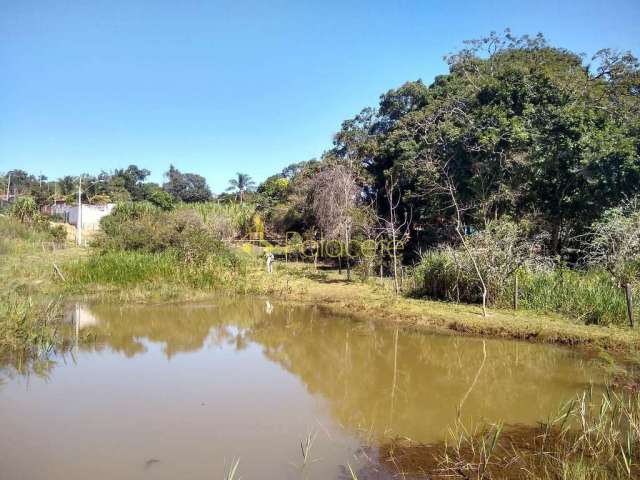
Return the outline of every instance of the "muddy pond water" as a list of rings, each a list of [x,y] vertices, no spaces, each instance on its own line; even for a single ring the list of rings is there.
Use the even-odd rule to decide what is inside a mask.
[[[592,385],[599,389],[603,380],[600,370],[578,353],[561,348],[510,341],[488,340],[408,331],[326,315],[318,309],[280,304],[257,298],[223,298],[207,305],[139,306],[107,305],[70,306],[70,319],[77,327],[78,336],[91,339],[53,357],[48,368],[29,373],[6,366],[0,370],[0,478],[10,480],[75,479],[222,479],[226,468],[239,458],[238,474],[242,479],[347,479],[345,467],[364,468],[374,454],[377,443],[396,436],[426,442],[444,440],[463,399],[462,417],[467,426],[481,421],[532,424],[545,419],[574,395]]]

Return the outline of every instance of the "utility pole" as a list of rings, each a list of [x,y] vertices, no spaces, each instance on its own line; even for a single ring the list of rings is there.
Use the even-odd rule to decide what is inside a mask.
[[[79,176],[78,193],[78,210],[76,228],[77,226],[77,245],[81,247],[82,239],[82,213],[81,190],[81,175]]]
[[[9,174],[8,177],[7,189],[6,194],[6,200],[8,203],[9,199],[10,188],[11,178],[11,174]]]

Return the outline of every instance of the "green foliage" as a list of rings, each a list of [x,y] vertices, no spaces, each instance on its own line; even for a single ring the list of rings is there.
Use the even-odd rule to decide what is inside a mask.
[[[164,210],[172,210],[175,206],[175,200],[171,194],[159,188],[155,188],[145,194],[145,196],[148,201],[160,208]]]
[[[101,219],[102,233],[96,239],[94,245],[103,252],[104,258],[93,259],[86,267],[91,272],[104,272],[105,277],[89,278],[90,282],[108,282],[109,275],[127,282],[151,281],[156,275],[165,280],[175,277],[179,283],[203,287],[212,286],[218,282],[214,279],[236,274],[241,264],[240,258],[221,241],[236,235],[241,227],[249,226],[255,209],[249,205],[221,205],[213,203],[182,205],[171,211],[166,211],[148,202],[132,202],[118,205],[110,215]],[[125,273],[129,268],[137,271],[129,275]],[[133,252],[129,256],[124,252]],[[227,268],[227,275],[222,271]]]
[[[39,213],[37,205],[34,199],[27,196],[18,198],[11,206],[8,214],[23,223],[31,223],[39,221]]]
[[[519,308],[546,313],[558,313],[587,324],[628,326],[625,296],[624,292],[607,272],[599,270],[578,271],[560,268],[554,269],[542,268],[538,270],[525,266],[514,273],[519,279]],[[451,301],[478,303],[482,300],[479,282],[470,265],[461,270],[460,264],[465,265],[464,252],[448,249],[426,253],[416,270],[416,290],[412,294]],[[484,269],[485,281],[488,285],[490,305],[502,308],[511,308],[513,304],[515,279],[513,275],[505,279],[495,278]],[[640,315],[640,305],[635,305],[635,316]],[[635,297],[640,291],[636,284]]]
[[[0,255],[16,254],[22,253],[35,244],[39,246],[44,242],[51,241],[51,237],[48,231],[39,228],[35,228],[31,225],[22,223],[15,219],[10,217],[0,216]]]
[[[72,284],[81,285],[85,284],[126,285],[144,282],[151,282],[175,278],[178,268],[178,259],[176,253],[153,253],[134,251],[108,251],[103,254],[71,262],[66,266],[67,280]]]
[[[526,229],[511,222],[493,222],[483,231],[466,237],[469,249],[476,260],[488,290],[488,304],[496,307],[509,308],[513,305],[515,276],[519,279],[519,307],[536,311],[559,313],[588,324],[608,325],[612,324],[627,325],[625,295],[618,282],[611,274],[600,268],[594,268],[583,271],[557,267],[548,259],[541,255],[543,238],[531,242]],[[416,269],[416,289],[412,294],[451,301],[473,303],[481,303],[481,284],[466,249],[445,246],[423,255]],[[629,271],[632,267],[627,263],[622,270]],[[640,311],[640,305],[636,305],[637,315]]]
[[[529,272],[525,271],[519,272],[520,290],[519,301],[522,308],[543,312],[556,312],[576,319],[587,324],[628,326],[625,294],[614,279],[607,272],[600,270],[575,271],[567,269],[557,269],[552,271]],[[504,291],[500,303],[504,306],[509,306],[513,293],[513,286]],[[636,319],[640,313],[640,305],[636,301],[635,310]],[[636,299],[640,292],[640,288],[636,284],[635,293]]]
[[[40,214],[34,200],[30,197],[20,197],[11,206],[9,210],[9,218],[4,217],[0,217],[0,230],[3,234],[0,240],[0,253],[4,250],[10,249],[10,241],[13,239],[19,239],[31,242],[40,241],[38,242],[52,241],[58,244],[62,244],[66,238],[66,230],[60,225],[52,225],[47,217]]]
[[[152,253],[147,251],[109,251],[83,259],[76,260],[64,266],[69,289],[73,291],[82,291],[95,285],[122,287],[137,285],[152,285],[156,288],[161,284],[168,284],[200,289],[231,288],[244,285],[248,260],[227,250],[219,251],[214,255],[207,255],[197,262],[187,262],[179,252],[170,250]]]
[[[289,186],[290,184],[290,179],[279,175],[275,175],[268,178],[258,186],[257,192],[261,195],[261,199],[265,206],[272,206],[277,204],[286,202],[288,196],[290,192]]]
[[[171,164],[168,172],[166,174],[168,181],[163,185],[163,189],[175,198],[187,203],[200,202],[205,202],[211,199],[211,192],[204,177],[193,173],[185,173],[181,172]]]
[[[253,220],[256,213],[256,205],[249,203],[243,203],[227,202],[223,203],[213,202],[205,202],[178,207],[182,209],[187,209],[191,208],[200,215],[204,223],[222,239],[231,239],[235,237],[250,234],[253,230]]]
[[[433,162],[444,166],[457,191],[459,204],[466,206],[463,222],[479,230],[490,220],[506,215],[535,218],[549,233],[549,245],[556,254],[578,235],[584,233],[603,210],[640,191],[640,131],[637,120],[640,108],[638,63],[632,55],[603,54],[608,66],[595,72],[582,65],[581,57],[568,51],[548,45],[544,38],[515,37],[508,32],[505,36],[496,35],[469,43],[467,48],[449,57],[450,71],[427,86],[420,82],[410,82],[382,96],[377,110],[367,109],[352,119],[344,122],[331,155],[365,166],[371,179],[370,192],[380,200],[386,175],[393,171],[402,192],[400,209],[411,213],[419,225],[445,228],[430,237],[452,239],[441,218],[451,214],[449,195],[437,195],[444,178],[428,166]]]
[[[474,303],[481,300],[481,283],[472,260],[474,258],[487,287],[487,300],[490,305],[500,304],[502,294],[513,280],[513,274],[519,269],[526,268],[535,271],[549,267],[549,261],[541,255],[544,237],[531,235],[531,225],[503,220],[489,223],[485,230],[466,236],[467,250],[461,247],[442,246],[437,250],[426,252],[416,270],[419,291],[428,296],[443,299]]]
[[[640,284],[640,197],[635,198],[605,212],[602,218],[593,224],[586,245],[588,263],[604,268],[621,284],[636,282]]]
[[[241,204],[242,202],[243,204],[246,193],[255,190],[255,183],[252,179],[248,174],[238,172],[236,178],[229,180],[229,187],[226,191],[236,191]]]
[[[36,304],[32,298],[19,295],[14,292],[0,291],[0,358],[5,359],[38,357],[49,352],[51,348],[60,341],[58,331],[61,320],[61,309],[59,303]]]

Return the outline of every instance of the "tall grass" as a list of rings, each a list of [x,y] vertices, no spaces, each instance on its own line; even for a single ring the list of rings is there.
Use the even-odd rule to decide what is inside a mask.
[[[57,239],[52,236],[50,229],[45,228],[36,228],[32,225],[23,223],[14,218],[0,215],[0,255],[15,255],[27,253],[37,248],[41,249],[43,245],[49,245]]]
[[[524,308],[538,311],[551,312],[557,312],[577,319],[588,324],[610,325],[614,324],[623,325],[628,325],[626,299],[624,290],[618,286],[608,273],[601,270],[593,270],[579,271],[564,269],[556,269],[552,271],[531,273],[524,271],[519,273],[519,304]],[[508,306],[513,296],[513,284],[501,295],[500,306]],[[636,301],[635,310],[635,316],[640,315],[640,303]],[[638,293],[636,285],[636,298]]]
[[[3,292],[0,296],[0,349],[4,350],[25,351],[31,351],[35,353],[47,352],[55,345],[61,318],[61,310],[59,302],[51,301],[43,304],[37,303],[30,297],[26,297],[13,293]]]
[[[119,288],[135,285],[142,285],[152,290],[163,284],[175,285],[204,290],[222,288],[240,291],[245,291],[247,282],[247,270],[250,265],[251,260],[242,256],[230,253],[223,255],[211,255],[199,262],[186,262],[176,251],[167,251],[154,253],[141,251],[108,251],[101,254],[95,254],[83,259],[73,261],[65,265],[65,273],[67,281],[67,288],[73,291],[90,292],[97,286],[103,286]]]
[[[59,301],[51,301],[43,292],[45,282],[42,277],[52,270],[52,265],[47,258],[51,253],[44,247],[54,241],[47,224],[22,223],[19,219],[0,215],[0,275],[3,279],[0,289],[0,358],[5,362],[16,365],[26,365],[46,357],[51,350],[63,340],[59,332],[62,322],[61,307]]]
[[[102,254],[93,255],[87,258],[73,261],[65,265],[65,276],[70,285],[76,285],[99,284],[124,286],[136,283],[158,281],[176,278],[178,270],[178,261],[176,255],[170,252],[154,253],[131,251],[109,251]]]
[[[63,348],[67,345],[64,335],[61,331],[63,324],[62,308],[58,301],[40,302],[33,298],[14,293],[1,292],[0,297],[0,383],[3,372],[11,375],[11,370],[26,374],[34,373],[40,376],[46,376],[53,365],[49,358],[53,352]]]
[[[640,393],[621,394],[608,390],[600,396],[586,391],[561,408],[559,413],[536,427],[495,425],[469,430],[459,424],[452,429],[449,441],[427,445],[397,440],[381,447],[382,464],[393,465],[404,475],[420,474],[432,478],[458,478],[482,480],[495,478],[516,479],[538,479],[595,480],[640,478]]]
[[[256,211],[256,205],[248,203],[234,203],[203,202],[205,203],[183,204],[177,208],[185,211],[191,209],[197,212],[201,217],[205,223],[210,223],[216,219],[223,218],[228,219],[232,226],[237,230],[243,232],[248,232],[252,226],[252,222]]]
[[[519,308],[548,313],[559,313],[588,324],[609,325],[628,325],[625,293],[608,273],[600,269],[576,270],[549,267],[534,269],[525,267],[513,272],[508,276],[496,278],[489,272],[485,272],[485,282],[488,287],[488,299],[490,306],[501,308],[511,308],[514,300],[515,276],[518,275],[518,296]],[[415,270],[415,289],[408,293],[414,296],[420,296],[456,302],[477,303],[481,301],[481,285],[474,271],[464,267],[467,262],[462,253],[451,250],[446,251],[438,250],[425,254]],[[635,301],[635,317],[640,316],[640,302]],[[636,283],[634,289],[636,299],[640,293]]]

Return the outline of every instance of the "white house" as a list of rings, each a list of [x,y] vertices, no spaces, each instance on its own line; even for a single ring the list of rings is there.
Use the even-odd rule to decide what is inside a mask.
[[[109,204],[97,205],[82,204],[82,229],[94,230],[99,229],[99,223],[101,218],[110,214],[115,207],[114,203],[107,203]],[[69,205],[63,202],[57,201],[52,205],[47,205],[42,208],[43,213],[51,215],[57,215],[63,218],[65,222],[75,226],[77,225],[78,209],[78,205]]]

